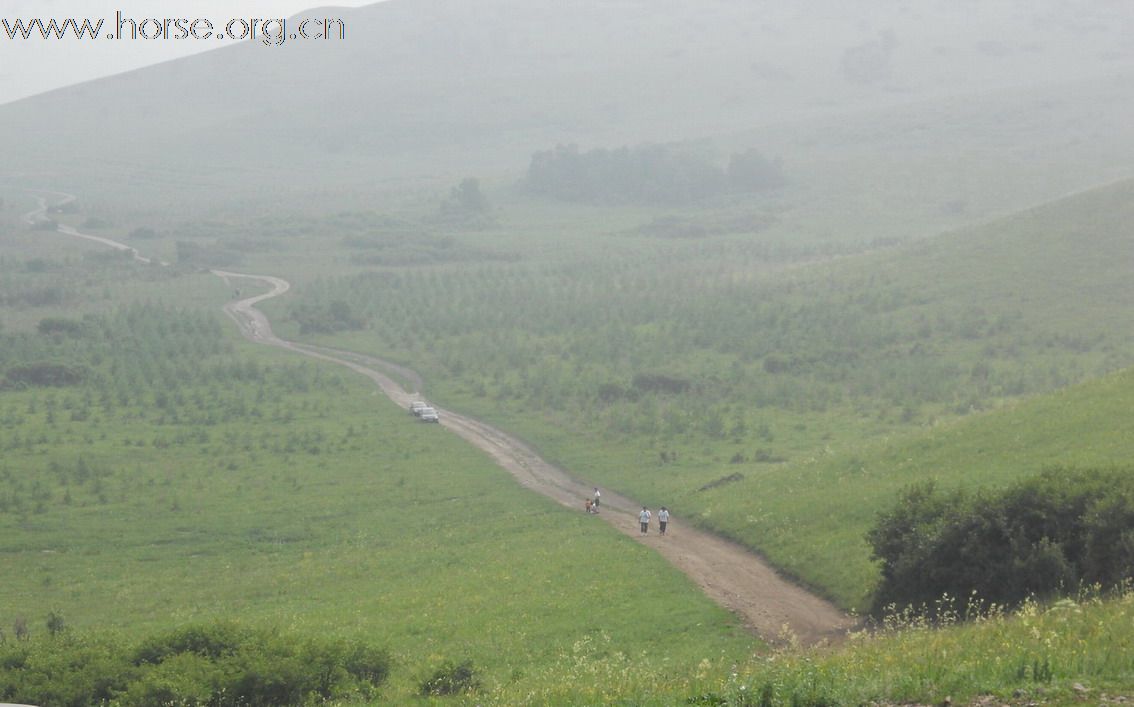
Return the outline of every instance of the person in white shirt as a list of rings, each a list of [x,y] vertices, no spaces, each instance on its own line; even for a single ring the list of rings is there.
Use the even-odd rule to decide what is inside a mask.
[[[644,505],[639,515],[641,534],[647,534],[649,522],[652,514]]]
[[[665,536],[667,526],[669,519],[669,512],[667,508],[663,506],[659,512],[659,518],[660,534]]]
[[[594,487],[593,494],[593,504],[597,512],[597,510],[600,504],[600,500],[601,494],[598,487]]]

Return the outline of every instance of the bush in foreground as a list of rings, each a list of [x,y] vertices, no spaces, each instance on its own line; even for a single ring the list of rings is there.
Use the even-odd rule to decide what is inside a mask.
[[[386,652],[357,642],[313,639],[226,623],[187,627],[147,639],[134,647],[115,639],[64,632],[57,636],[0,646],[0,700],[49,705],[88,705],[111,701],[124,707],[175,704],[225,706],[292,705],[368,697],[388,679],[391,660]]]
[[[441,665],[427,678],[420,684],[420,691],[423,696],[430,696],[451,695],[475,691],[481,687],[481,683],[471,660],[466,660],[457,665],[448,661]]]
[[[974,593],[986,602],[1013,606],[1030,596],[1045,597],[1073,594],[1085,586],[1113,587],[1134,574],[1134,475],[1127,471],[1113,471],[1053,469],[994,494],[969,495],[961,492],[941,493],[931,484],[910,488],[893,508],[883,513],[868,536],[876,558],[882,561],[882,580],[874,598],[874,612],[880,614],[889,607],[931,606],[942,594],[964,597]]]

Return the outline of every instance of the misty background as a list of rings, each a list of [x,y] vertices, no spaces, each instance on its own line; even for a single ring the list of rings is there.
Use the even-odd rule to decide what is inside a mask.
[[[124,201],[116,186],[172,209],[168,189],[213,203],[310,190],[360,195],[465,175],[521,175],[535,151],[573,143],[585,148],[711,139],[721,151],[748,144],[783,158],[786,171],[809,170],[803,181],[815,185],[832,174],[826,160],[922,160],[933,154],[924,179],[954,179],[944,202],[966,201],[965,182],[984,160],[1012,163],[1031,178],[1057,161],[1049,189],[1020,196],[1047,198],[1062,190],[1121,176],[1130,160],[1130,72],[1134,65],[1134,9],[1119,1],[875,2],[756,3],[726,0],[692,3],[669,2],[394,0],[360,8],[330,9],[348,25],[346,41],[292,42],[277,48],[241,43],[16,101],[0,110],[7,169],[40,174],[53,184],[93,181],[102,199]],[[109,50],[77,43],[3,41],[7,79],[85,65]],[[36,2],[35,15],[61,14],[74,6]],[[248,12],[295,11],[293,3],[248,5]],[[192,13],[233,15],[238,10],[199,5]],[[140,3],[123,9],[143,15],[169,10]],[[62,82],[82,73],[58,72]]]

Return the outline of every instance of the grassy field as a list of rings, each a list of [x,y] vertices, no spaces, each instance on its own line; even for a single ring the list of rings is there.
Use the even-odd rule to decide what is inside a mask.
[[[1134,601],[1128,592],[1113,598],[1088,597],[1045,606],[1029,603],[1013,614],[994,612],[964,623],[963,605],[936,627],[897,617],[876,631],[857,633],[840,649],[803,651],[788,648],[761,654],[731,667],[727,677],[706,687],[703,680],[675,682],[659,677],[653,688],[630,687],[613,698],[593,690],[591,675],[615,677],[616,663],[595,664],[586,660],[545,681],[538,691],[525,693],[508,689],[481,704],[591,704],[608,701],[619,704],[652,705],[680,704],[745,706],[756,705],[963,704],[1049,704],[1118,703],[1128,700],[1134,683],[1134,649],[1129,634],[1134,621]],[[705,661],[694,676],[709,673],[714,663]]]
[[[608,232],[583,234],[566,246],[549,221],[522,236],[529,240],[518,262],[473,259],[412,268],[374,267],[358,275],[301,283],[294,299],[267,305],[280,333],[374,353],[413,365],[426,375],[430,393],[443,404],[490,419],[512,430],[578,475],[662,505],[770,554],[779,565],[848,606],[860,606],[872,583],[868,563],[845,563],[846,556],[861,557],[863,525],[892,492],[919,474],[872,464],[887,490],[870,504],[839,508],[841,496],[814,485],[813,469],[829,462],[851,469],[908,435],[935,434],[965,416],[1115,371],[1134,360],[1127,230],[1133,186],[1127,181],[963,231],[903,246],[832,258],[804,248],[777,251],[757,235],[725,234],[715,238],[658,243],[611,219]],[[501,247],[505,235],[495,232],[462,236],[464,246]],[[817,497],[828,523],[812,534]],[[312,322],[331,322],[330,329],[307,329]],[[1123,460],[1115,449],[1103,462]],[[1018,465],[1016,475],[1038,470]]]
[[[570,471],[738,539],[847,607],[864,607],[877,575],[862,535],[905,485],[931,477],[945,487],[997,486],[1055,463],[1090,466],[1126,463],[1131,451],[1121,420],[1134,392],[1131,361],[1127,182],[947,236],[868,252],[742,231],[759,210],[726,203],[682,218],[742,225],[707,239],[660,239],[644,230],[659,214],[631,207],[564,210],[520,197],[486,231],[438,230],[415,205],[395,217],[363,212],[249,223],[223,239],[224,225],[196,226],[204,252],[178,246],[173,234],[134,243],[186,261],[171,269],[147,268],[59,235],[9,226],[0,263],[2,370],[30,363],[79,365],[86,377],[73,387],[0,390],[0,515],[6,568],[2,626],[26,619],[36,634],[53,613],[75,631],[134,636],[221,617],[315,635],[366,638],[393,651],[397,667],[385,698],[407,701],[426,672],[446,660],[473,659],[487,686],[476,702],[673,704],[694,697],[708,704],[747,704],[768,693],[776,705],[968,699],[987,693],[1073,700],[1076,680],[1109,691],[1131,685],[1130,647],[1114,627],[1129,626],[1129,599],[1064,605],[935,634],[915,625],[830,652],[767,653],[682,577],[635,544],[518,488],[483,456],[407,416],[342,373],[241,343],[217,310],[232,292],[203,268],[215,251],[243,253],[232,269],[300,277],[292,296],[267,307],[279,333],[406,361],[426,375],[430,397],[513,430]],[[59,216],[81,226],[88,212]],[[129,235],[125,222],[107,235]]]
[[[966,415],[1111,372],[1134,361],[1127,233],[1133,184],[1126,181],[985,224],[895,248],[831,250],[812,235],[791,243],[763,229],[760,208],[731,200],[684,210],[681,219],[724,229],[710,238],[660,238],[641,228],[656,221],[659,211],[638,207],[569,207],[505,194],[493,224],[468,231],[433,223],[424,202],[385,214],[366,212],[186,226],[182,237],[239,258],[234,268],[296,277],[292,296],[265,304],[278,333],[389,357],[417,368],[427,377],[428,393],[445,405],[496,421],[581,477],[661,505],[763,551],[791,573],[850,607],[860,607],[873,579],[861,541],[862,526],[888,496],[841,510],[828,500],[828,524],[813,530],[815,498],[840,498],[812,485],[816,466],[852,467],[909,435],[935,434]],[[200,253],[191,251],[179,277],[168,276],[171,299],[197,303],[203,291],[221,297],[222,286],[188,267]],[[875,464],[884,484],[870,489],[889,494],[913,477],[903,470]],[[178,256],[174,235],[134,241]],[[101,292],[103,298],[134,297],[126,279]],[[60,216],[79,224],[90,217],[81,211]]]
[[[396,668],[385,698],[406,701],[427,672],[445,660],[472,660],[488,689],[522,685],[583,651],[591,659],[621,658],[662,674],[687,675],[703,660],[740,660],[759,647],[756,641],[664,561],[606,526],[524,491],[486,457],[434,427],[422,425],[347,374],[239,342],[218,308],[227,293],[213,276],[179,276],[205,290],[175,310],[143,267],[94,266],[82,259],[59,265],[83,302],[91,291],[111,294],[64,318],[65,307],[24,307],[5,332],[3,367],[10,376],[25,363],[57,363],[84,371],[85,381],[69,387],[9,387],[0,393],[0,521],[4,566],[1,626],[11,641],[14,624],[26,622],[34,638],[43,636],[48,615],[61,616],[70,630],[138,637],[177,626],[226,619],[310,635],[362,638],[393,652]],[[5,281],[18,290],[27,262],[7,252]],[[34,315],[70,326],[27,327]]]

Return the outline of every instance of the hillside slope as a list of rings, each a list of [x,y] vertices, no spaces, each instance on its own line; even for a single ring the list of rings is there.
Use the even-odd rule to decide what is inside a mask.
[[[878,576],[864,537],[879,512],[894,502],[899,491],[912,483],[933,479],[945,488],[997,487],[1050,466],[1105,467],[1127,464],[1134,455],[1134,437],[1129,412],[1134,404],[1134,369],[1127,370],[1006,407],[908,435],[809,460],[760,475],[752,475],[728,490],[712,493],[707,502],[714,512],[714,524],[739,529],[745,539],[758,546],[777,564],[824,588],[846,605],[862,607]],[[740,495],[747,500],[741,508],[731,500]]]
[[[1056,2],[972,8],[988,35],[971,36],[948,3],[911,13],[896,0],[851,9],[838,2],[782,7],[731,0],[697,4],[647,2],[459,0],[393,0],[358,9],[326,8],[303,14],[343,19],[347,38],[313,42],[290,41],[279,47],[245,43],[18,101],[0,109],[0,126],[8,171],[54,176],[64,182],[93,177],[139,191],[243,188],[248,196],[284,186],[319,191],[329,179],[359,187],[394,176],[428,178],[443,174],[524,167],[532,150],[570,142],[605,145],[698,138],[805,118],[1059,81],[1115,76],[1134,69],[1134,54],[1126,40],[1134,18],[1117,6],[1069,16]],[[1050,95],[1041,111],[1073,98],[1081,103],[1094,89],[1070,87]],[[1087,138],[1106,115],[1078,118],[1071,129]],[[252,177],[260,189],[246,189]]]

